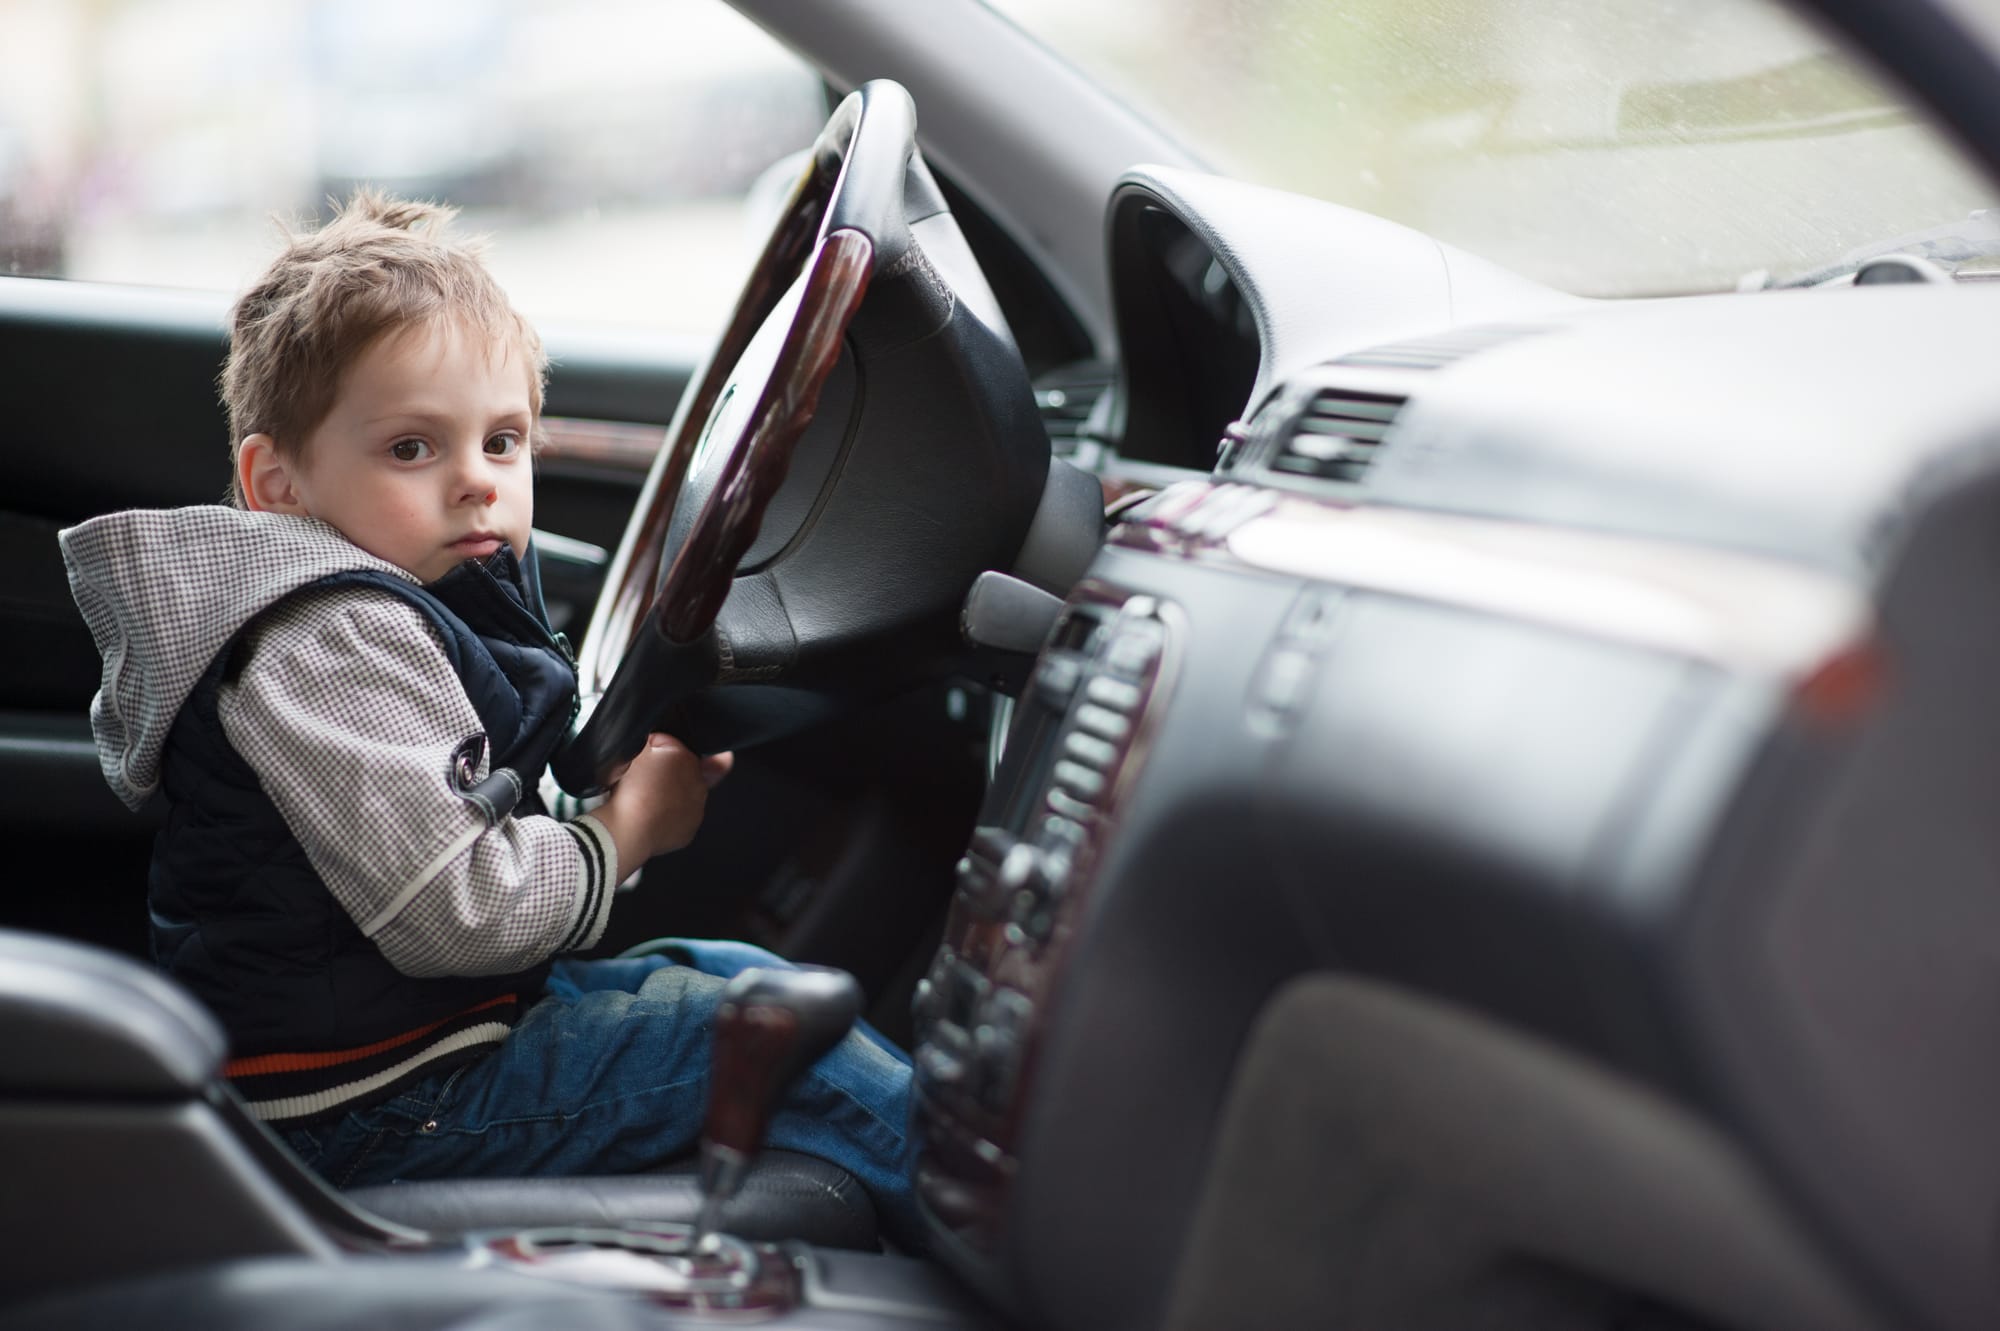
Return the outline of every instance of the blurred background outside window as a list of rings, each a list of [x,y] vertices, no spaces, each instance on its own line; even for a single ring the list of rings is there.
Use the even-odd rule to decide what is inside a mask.
[[[1996,201],[1981,175],[1871,71],[1775,0],[988,0],[1226,173],[1384,215],[1547,283],[1584,294],[1618,296],[1728,289],[1757,269],[1781,278],[1828,264],[1865,243],[1964,219]]]
[[[311,219],[361,181],[461,206],[466,229],[492,236],[491,265],[516,302],[537,321],[620,323],[699,334],[719,329],[761,240],[744,198],[764,170],[810,143],[829,111],[818,75],[719,0],[0,0],[0,273],[238,291],[276,248],[276,218]]]
[[[523,309],[539,321],[620,323],[705,335],[721,325],[760,237],[744,195],[771,164],[809,143],[830,108],[817,75],[719,0],[0,0],[0,272],[236,291],[274,248],[273,215],[307,219],[359,181],[462,205],[468,226],[494,235],[493,267]],[[1386,215],[1547,283],[1591,295],[1631,295],[1726,289],[1755,272],[1795,276],[1874,240],[1961,220],[1993,198],[1946,141],[1866,68],[1770,0],[990,0],[1224,171]]]

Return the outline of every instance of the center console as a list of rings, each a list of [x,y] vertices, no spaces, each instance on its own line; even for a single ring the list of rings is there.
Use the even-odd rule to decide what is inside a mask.
[[[465,1268],[535,1278],[555,1285],[636,1297],[659,1317],[634,1320],[666,1327],[762,1322],[809,1331],[848,1331],[848,1327],[891,1328],[900,1326],[971,1329],[986,1323],[954,1284],[934,1267],[909,1257],[814,1248],[800,1243],[752,1243],[725,1235],[703,1235],[688,1225],[627,1223],[614,1226],[564,1226],[470,1235],[465,1239]]]
[[[1074,593],[1021,697],[1003,757],[966,855],[957,866],[957,885],[942,945],[915,995],[917,1118],[923,1142],[916,1177],[918,1199],[940,1229],[977,1251],[992,1251],[1014,1175],[1021,1122],[1044,1016],[1059,984],[1067,945],[1087,904],[1092,876],[1125,792],[1146,755],[1155,703],[1171,683],[1179,629],[1177,609],[1150,596],[1127,594],[1102,583],[1085,582]]]

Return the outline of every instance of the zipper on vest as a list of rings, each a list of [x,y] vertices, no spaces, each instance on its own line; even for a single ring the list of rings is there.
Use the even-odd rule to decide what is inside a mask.
[[[508,595],[501,581],[483,561],[473,561],[478,571],[491,585],[492,590],[506,612],[532,628],[543,644],[557,651],[569,666],[573,674],[579,674],[577,659],[567,635],[554,631],[534,613]],[[568,720],[564,728],[574,721],[580,710],[581,699],[578,691],[572,688]]]

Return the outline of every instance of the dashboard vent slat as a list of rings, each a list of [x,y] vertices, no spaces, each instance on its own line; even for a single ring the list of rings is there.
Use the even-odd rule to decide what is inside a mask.
[[[1312,394],[1294,416],[1269,465],[1275,471],[1346,482],[1357,481],[1371,464],[1375,452],[1389,432],[1406,399],[1399,395],[1323,388]]]
[[[1037,379],[1033,387],[1037,409],[1056,456],[1070,456],[1084,437],[1084,428],[1099,401],[1112,385],[1112,368],[1100,362],[1086,361],[1057,368]]]
[[[1361,481],[1388,442],[1397,420],[1419,379],[1457,361],[1522,337],[1552,331],[1551,327],[1520,324],[1491,324],[1453,329],[1427,337],[1364,348],[1321,365],[1268,400],[1239,437],[1249,442],[1246,461],[1271,473],[1351,484]],[[1225,450],[1223,468],[1244,465]]]
[[[1387,418],[1380,420],[1332,419],[1310,416],[1300,420],[1296,426],[1301,433],[1344,436],[1369,441],[1378,443],[1386,432],[1390,422]]]

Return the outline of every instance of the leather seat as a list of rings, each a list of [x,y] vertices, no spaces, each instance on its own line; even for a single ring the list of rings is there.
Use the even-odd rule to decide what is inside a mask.
[[[692,1166],[626,1177],[418,1182],[359,1190],[351,1199],[330,1189],[246,1110],[219,1075],[226,1047],[218,1024],[191,996],[150,968],[94,947],[2,929],[0,932],[0,1154],[10,1161],[8,1186],[0,1189],[0,1232],[37,1235],[39,1242],[0,1253],[0,1296],[205,1262],[283,1253],[323,1256],[345,1248],[409,1248],[451,1241],[458,1231],[548,1224],[692,1221],[699,1203]],[[851,1175],[818,1159],[771,1151],[725,1215],[727,1227],[748,1237],[799,1238],[827,1246],[877,1248],[873,1206]]]
[[[697,1164],[691,1160],[644,1175],[529,1179],[479,1179],[409,1182],[348,1189],[347,1200],[380,1217],[434,1233],[526,1228],[568,1224],[601,1225],[643,1221],[693,1223],[700,1207]],[[871,1250],[878,1247],[876,1215],[868,1194],[846,1170],[814,1157],[783,1151],[763,1150],[737,1193],[721,1210],[723,1230],[746,1239],[801,1239],[819,1246]]]

